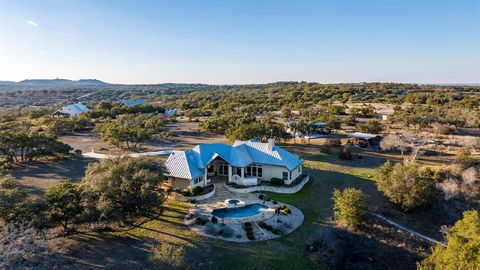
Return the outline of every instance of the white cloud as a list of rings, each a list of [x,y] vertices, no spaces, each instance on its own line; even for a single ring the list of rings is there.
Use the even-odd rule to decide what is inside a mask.
[[[36,28],[38,28],[39,27],[37,23],[31,20],[27,20],[27,22],[26,23]]]

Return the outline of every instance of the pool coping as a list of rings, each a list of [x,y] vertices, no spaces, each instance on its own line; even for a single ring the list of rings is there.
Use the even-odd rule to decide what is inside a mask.
[[[292,213],[286,216],[278,216],[277,219],[281,218],[286,219],[284,218],[288,217],[293,220],[293,224],[291,228],[286,233],[282,234],[274,234],[271,232],[260,227],[258,224],[259,221],[263,221],[267,223],[274,223],[273,221],[275,218],[275,214],[267,218],[256,221],[246,221],[230,223],[224,223],[224,224],[237,227],[240,227],[240,231],[235,232],[242,235],[242,238],[236,238],[235,236],[228,238],[221,236],[207,234],[205,231],[205,226],[195,224],[194,219],[192,220],[187,219],[188,214],[184,219],[184,223],[193,231],[205,237],[221,240],[229,242],[240,243],[244,244],[276,239],[290,234],[299,228],[303,224],[305,217],[301,210],[294,206],[281,203],[291,209]],[[253,240],[243,237],[245,235],[245,231],[243,231],[243,224],[246,222],[252,222],[259,230],[263,235],[263,237]],[[190,212],[192,215],[193,213],[191,210]]]
[[[214,210],[219,209],[233,209],[231,208],[218,208],[214,209],[209,213],[209,221],[214,216],[220,221],[225,224],[236,223],[255,222],[263,220],[264,215],[269,214],[274,214],[271,216],[275,215],[274,208],[271,207],[265,204],[257,203],[253,203],[249,204],[246,204],[244,207],[248,205],[257,204],[264,205],[268,207],[267,209],[263,209],[259,212],[262,212],[255,215],[247,217],[237,217],[221,218],[216,216],[212,214],[213,211]],[[263,218],[259,220],[258,219],[258,218]],[[235,208],[239,208],[241,207],[237,207]]]

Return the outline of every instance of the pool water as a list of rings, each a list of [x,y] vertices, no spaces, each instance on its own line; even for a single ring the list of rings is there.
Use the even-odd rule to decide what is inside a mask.
[[[216,216],[218,218],[241,218],[254,216],[260,213],[260,209],[267,209],[268,207],[264,205],[260,204],[256,203],[258,204],[250,204],[242,207],[232,208],[223,208],[215,209],[212,211],[212,215]]]
[[[228,203],[233,205],[237,205],[239,202],[239,200],[233,199],[231,200],[229,200]]]

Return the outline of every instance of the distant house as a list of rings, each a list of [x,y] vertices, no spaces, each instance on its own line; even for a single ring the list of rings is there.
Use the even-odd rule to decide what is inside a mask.
[[[177,112],[178,114],[178,109],[174,108],[176,109],[173,109],[165,111],[165,116],[167,117],[171,117],[176,116]]]
[[[80,102],[78,103],[76,103],[65,106],[60,110],[55,111],[52,115],[52,117],[63,117],[78,116],[83,113],[90,111],[87,107]]]
[[[146,104],[145,100],[133,100],[129,101],[124,101],[119,105],[129,107],[139,105],[146,105]]]
[[[302,167],[304,160],[280,147],[275,145],[274,140],[270,139],[268,143],[262,143],[255,140],[243,141],[236,141],[232,146],[225,144],[200,144],[196,146],[191,150],[179,151],[173,151],[165,163],[168,172],[167,174],[170,186],[177,189],[193,188],[197,186],[204,186],[211,182],[209,178],[214,177],[229,183],[233,183],[247,186],[256,185],[261,181],[269,181],[275,178],[283,179],[285,184],[290,184],[302,174]]]
[[[289,120],[287,124],[286,131],[293,137],[309,139],[320,138],[324,137],[325,134],[328,134],[332,131],[326,126],[327,124],[326,123],[321,121],[317,121],[313,122],[305,121],[303,122],[307,125],[310,125],[314,128],[309,132],[312,134],[303,134],[300,132],[295,132],[293,128],[292,130],[292,125],[294,125],[298,123],[298,121],[293,120]]]

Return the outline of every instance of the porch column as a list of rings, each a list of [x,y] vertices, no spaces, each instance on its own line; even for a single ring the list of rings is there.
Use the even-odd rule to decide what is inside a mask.
[[[244,172],[245,168],[241,168],[241,179],[244,179]]]
[[[229,163],[228,165],[228,182],[231,182],[232,176],[232,167]]]
[[[203,186],[205,187],[207,183],[207,167],[204,171],[204,181]]]

